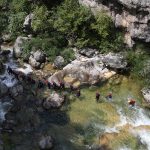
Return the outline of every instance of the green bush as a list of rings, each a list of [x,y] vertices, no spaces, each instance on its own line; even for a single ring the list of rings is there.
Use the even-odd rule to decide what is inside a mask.
[[[22,33],[23,29],[23,23],[25,18],[27,14],[24,12],[20,12],[16,14],[11,14],[9,18],[9,24],[8,29],[11,34],[16,37],[18,35],[21,33]]]
[[[34,18],[32,22],[32,27],[34,31],[39,33],[40,32],[44,32],[49,30],[50,29],[50,25],[48,21],[49,16],[49,12],[46,7],[47,6],[38,6],[34,9],[33,14],[34,14]]]

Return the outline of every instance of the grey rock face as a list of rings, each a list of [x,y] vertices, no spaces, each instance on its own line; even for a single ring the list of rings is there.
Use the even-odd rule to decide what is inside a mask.
[[[13,48],[13,52],[15,57],[17,58],[21,57],[21,55],[23,51],[23,43],[28,40],[30,39],[27,37],[23,37],[19,36],[16,40]]]
[[[123,55],[116,53],[117,54],[113,53],[111,53],[107,54],[105,57],[104,55],[103,62],[104,64],[109,67],[115,69],[125,69],[127,65],[127,63],[123,56]]]
[[[4,83],[0,82],[0,97],[5,95],[6,93],[7,95],[8,89],[8,88]]]
[[[150,103],[150,88],[145,88],[147,89],[143,89],[142,92],[144,98],[146,102]]]
[[[63,102],[64,102],[64,98],[60,96],[60,95],[56,93],[53,93],[44,101],[43,106],[45,109],[56,108],[60,108],[58,107],[62,106]]]
[[[100,0],[79,0],[80,3],[87,6],[88,8],[89,6],[94,13],[95,13],[98,11],[105,10],[112,18],[114,22],[116,27],[121,27],[125,29],[126,33],[125,35],[128,34],[128,39],[125,39],[125,43],[129,45],[129,47],[132,47],[134,43],[133,41],[136,39],[142,40],[142,41],[146,42],[150,42],[150,0],[116,0],[112,1],[110,0],[106,1]]]
[[[53,145],[53,140],[51,136],[44,136],[40,139],[39,144],[39,146],[41,150],[48,150],[52,149]]]
[[[57,56],[55,60],[54,61],[54,65],[53,63],[54,67],[59,68],[63,67],[65,63],[65,61],[63,57],[61,56]]]

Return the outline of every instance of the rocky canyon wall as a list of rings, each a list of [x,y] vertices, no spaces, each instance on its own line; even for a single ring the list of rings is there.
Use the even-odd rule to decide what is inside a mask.
[[[136,40],[140,40],[145,42],[148,43],[150,42],[150,0],[79,0],[79,1],[81,4],[91,8],[91,10],[95,13],[99,12],[97,11],[105,10],[112,18],[117,28],[123,28],[125,32],[125,43],[130,47],[132,47],[134,45],[134,41]]]

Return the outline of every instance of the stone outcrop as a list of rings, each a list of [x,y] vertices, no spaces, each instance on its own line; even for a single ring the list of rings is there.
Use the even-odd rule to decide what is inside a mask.
[[[50,83],[51,82],[54,82],[53,81],[58,84],[60,83],[58,82],[64,80],[66,84],[66,86],[70,86],[70,84],[74,85],[87,84],[94,84],[100,81],[104,81],[108,79],[113,76],[116,72],[112,70],[108,69],[109,68],[116,70],[118,69],[122,69],[126,68],[127,64],[127,63],[124,59],[124,57],[120,54],[108,53],[110,54],[104,55],[100,55],[95,57],[89,58],[81,56],[75,60],[71,62],[71,63],[64,67],[62,71],[57,72],[48,79]],[[110,61],[107,61],[108,60]]]
[[[114,1],[108,0],[109,1],[103,0],[79,0],[80,3],[86,6],[91,8],[91,10],[95,13],[97,13],[97,11],[105,10],[112,18],[114,22],[116,27],[120,27],[125,29],[126,32],[125,37],[125,42],[129,45],[127,46],[132,47],[135,39],[141,40],[145,42],[150,42],[150,0],[112,0]]]
[[[150,88],[146,88],[142,90],[142,93],[144,98],[146,102],[150,103]]]
[[[17,58],[21,57],[23,50],[23,43],[28,40],[30,39],[27,37],[22,37],[20,36],[18,37],[17,38],[14,45],[13,50],[14,56]]]

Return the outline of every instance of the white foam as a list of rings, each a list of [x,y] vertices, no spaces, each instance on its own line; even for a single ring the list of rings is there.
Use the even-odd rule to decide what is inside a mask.
[[[28,64],[24,64],[24,67],[26,68],[20,68],[14,69],[21,72],[25,74],[29,74],[33,72],[32,67]]]

